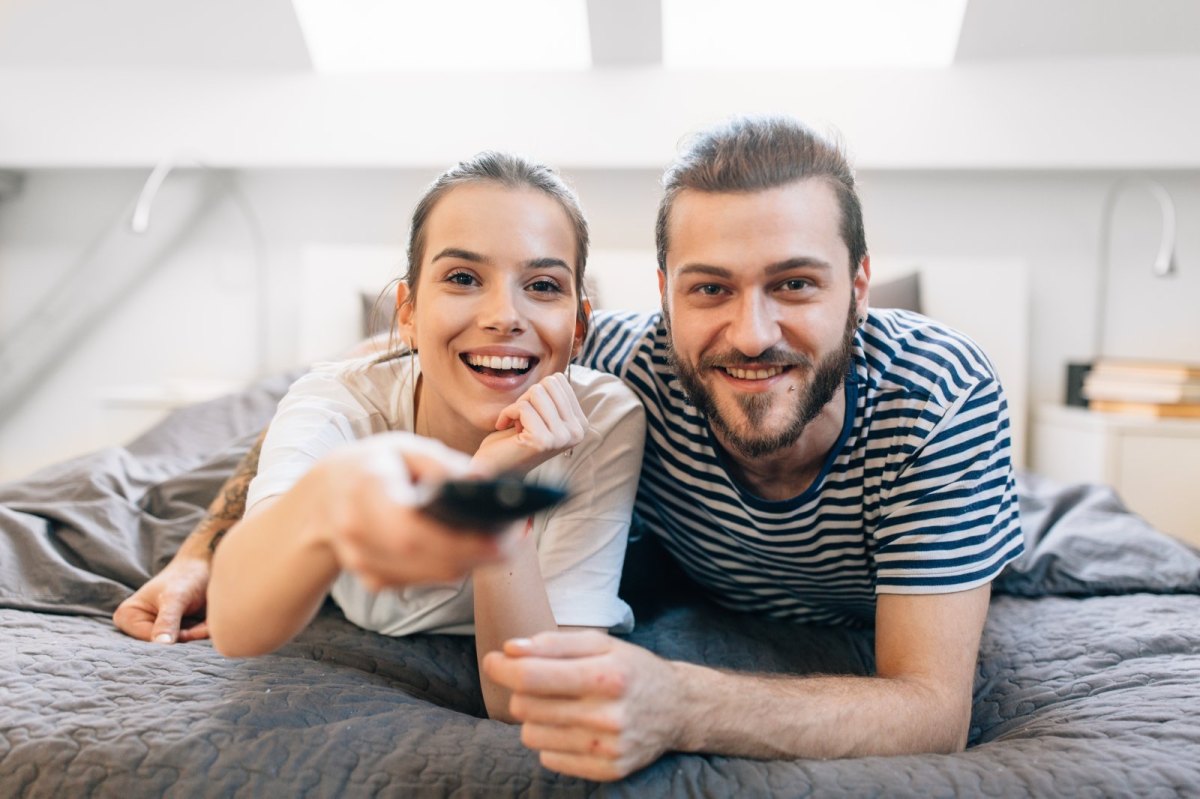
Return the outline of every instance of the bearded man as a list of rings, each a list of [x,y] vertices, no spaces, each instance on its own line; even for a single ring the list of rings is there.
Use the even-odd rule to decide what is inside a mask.
[[[666,173],[656,229],[662,314],[598,314],[583,362],[621,376],[645,402],[648,428],[637,509],[643,523],[712,599],[734,610],[809,623],[874,626],[876,672],[871,676],[756,676],[664,660],[641,648],[599,633],[550,633],[511,642],[485,659],[487,673],[513,690],[512,713],[523,722],[522,738],[550,769],[593,779],[618,779],[672,750],[767,758],[814,758],[960,751],[967,740],[976,659],[993,577],[1022,551],[1005,398],[987,358],[967,338],[916,313],[868,309],[870,264],[853,172],[840,148],[791,118],[740,118],[698,134]]]

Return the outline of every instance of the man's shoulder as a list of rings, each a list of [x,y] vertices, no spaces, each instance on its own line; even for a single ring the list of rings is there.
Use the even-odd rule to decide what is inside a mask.
[[[968,336],[938,321],[914,312],[895,309],[872,309],[858,337],[860,378],[876,393],[904,393],[930,396],[948,403],[963,393],[996,381],[995,370],[983,350]]]
[[[636,312],[607,310],[597,312],[593,315],[591,329],[580,358],[581,363],[594,369],[624,376],[629,367],[637,360],[649,363],[655,359],[655,354],[665,352],[666,344],[666,333],[660,312]]]

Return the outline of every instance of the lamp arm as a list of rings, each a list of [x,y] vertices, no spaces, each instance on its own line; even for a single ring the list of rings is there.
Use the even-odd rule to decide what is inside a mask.
[[[1139,186],[1145,189],[1158,201],[1162,215],[1162,227],[1159,248],[1152,267],[1152,273],[1159,278],[1174,275],[1177,270],[1174,255],[1177,225],[1176,209],[1172,197],[1163,185],[1151,179],[1130,177],[1116,181],[1106,194],[1102,208],[1099,249],[1099,269],[1097,277],[1096,306],[1092,348],[1093,360],[1098,360],[1104,351],[1108,297],[1109,274],[1111,270],[1111,238],[1112,220],[1117,199],[1124,190],[1131,186]]]

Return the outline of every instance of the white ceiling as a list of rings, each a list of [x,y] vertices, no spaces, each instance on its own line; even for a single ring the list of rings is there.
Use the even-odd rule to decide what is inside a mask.
[[[949,68],[858,68],[751,71],[662,69],[661,0],[587,0],[593,68],[575,71],[358,74],[332,75],[316,72],[291,0],[0,0],[0,168],[148,167],[181,151],[225,167],[362,167],[439,168],[485,146],[532,153],[563,168],[658,168],[669,160],[681,134],[736,113],[789,113],[842,131],[861,169],[1200,169],[1200,0],[967,0],[955,63]],[[743,4],[730,0],[731,15]]]
[[[960,63],[991,59],[1187,55],[1200,54],[1200,3],[1195,0],[969,0],[964,17],[956,59]]]
[[[8,0],[0,5],[0,67],[158,67],[162,68],[308,70],[312,65],[291,0]],[[1195,0],[968,0],[956,57],[958,63],[1000,59],[1147,56],[1200,53],[1200,3]],[[593,63],[600,68],[662,63],[661,0],[587,0]],[[738,0],[729,0],[731,13],[738,13]]]
[[[24,0],[0,1],[0,67],[145,67],[235,70],[258,69],[310,69],[311,62],[291,0]]]

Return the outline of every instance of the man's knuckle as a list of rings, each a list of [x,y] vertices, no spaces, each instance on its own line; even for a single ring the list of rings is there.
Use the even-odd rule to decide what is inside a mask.
[[[523,663],[518,662],[515,666],[512,673],[511,688],[514,692],[518,692],[523,693],[527,692],[530,686],[530,676],[527,669]]]

